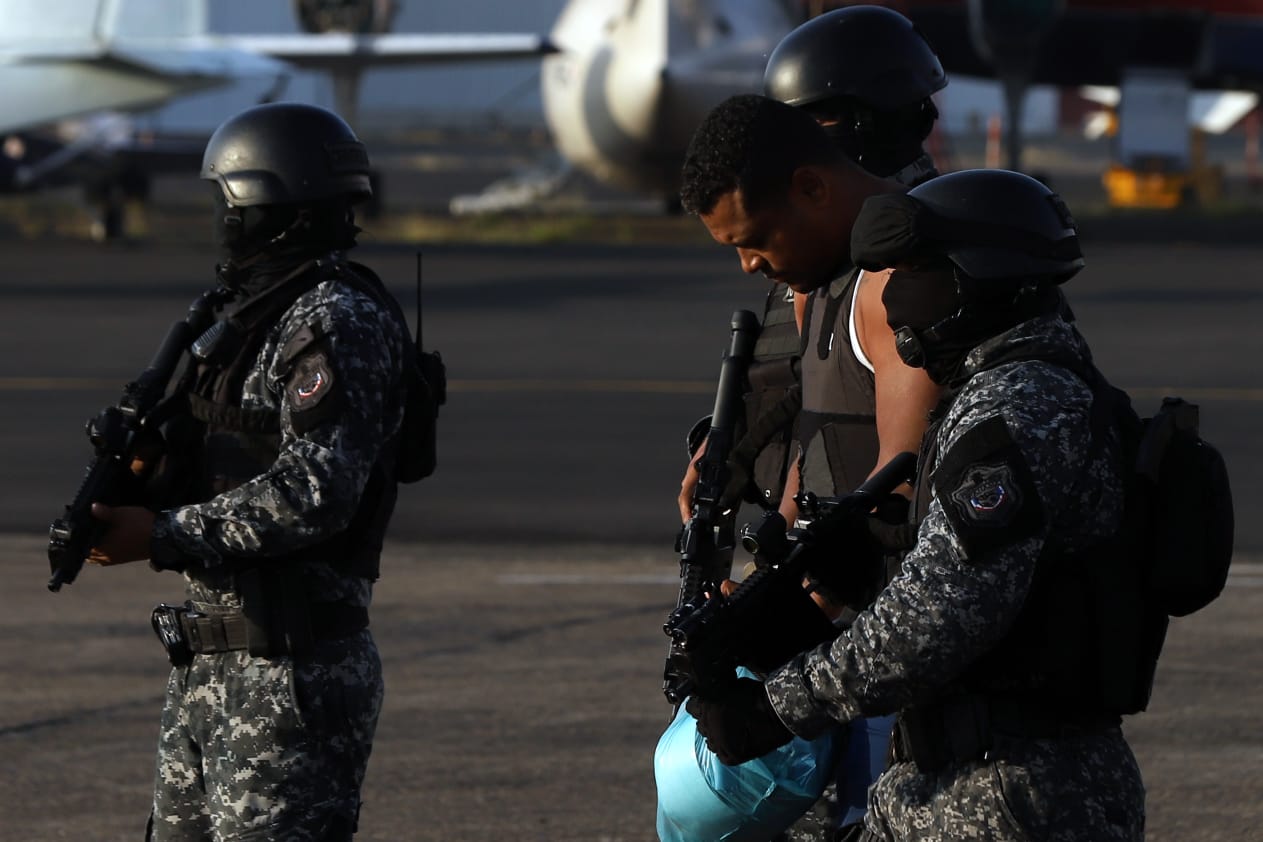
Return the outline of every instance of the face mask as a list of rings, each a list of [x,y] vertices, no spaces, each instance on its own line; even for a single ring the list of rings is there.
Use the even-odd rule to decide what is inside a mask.
[[[214,204],[213,229],[216,242],[225,261],[240,261],[253,256],[261,251],[293,225],[297,217],[298,209],[291,205],[268,205],[244,207],[234,207],[229,205],[217,185],[213,196]]]
[[[966,355],[977,343],[977,337],[964,330],[965,323],[961,318],[962,305],[954,272],[950,263],[942,261],[916,269],[897,269],[891,276],[883,292],[882,300],[887,312],[887,320],[895,334],[896,349],[901,359],[911,367],[924,369],[933,381],[941,385],[947,384],[958,376]]]
[[[918,329],[928,328],[941,322],[959,311],[961,304],[957,281],[952,265],[944,259],[913,268],[900,268],[893,271],[882,293],[882,302],[886,312],[888,324],[894,329],[908,326]]]

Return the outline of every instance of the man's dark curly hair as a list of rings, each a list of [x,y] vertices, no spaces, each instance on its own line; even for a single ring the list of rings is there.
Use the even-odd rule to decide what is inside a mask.
[[[760,95],[737,95],[725,100],[706,116],[690,142],[682,172],[681,204],[686,211],[695,214],[708,214],[723,195],[740,189],[746,211],[755,210],[786,195],[794,171],[802,166],[830,164],[841,160],[841,154],[826,134],[809,115],[801,110]]]

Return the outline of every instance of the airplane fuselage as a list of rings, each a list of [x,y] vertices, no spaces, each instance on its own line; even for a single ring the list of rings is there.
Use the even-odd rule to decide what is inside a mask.
[[[711,0],[643,0],[613,5],[602,0],[571,0],[549,37],[560,52],[545,58],[540,76],[545,118],[559,152],[572,164],[600,181],[640,193],[669,197],[678,190],[680,164],[694,131],[708,110],[730,95],[761,91],[763,67],[770,50],[794,25],[777,3],[763,0],[718,3]]]

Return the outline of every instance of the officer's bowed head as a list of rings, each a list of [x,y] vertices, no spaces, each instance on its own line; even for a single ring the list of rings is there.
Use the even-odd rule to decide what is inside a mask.
[[[904,362],[926,368],[937,382],[947,382],[967,351],[982,341],[1034,316],[1065,311],[1065,301],[1057,287],[1084,267],[1076,225],[1064,201],[1044,184],[1024,174],[1005,170],[983,169],[954,172],[926,181],[906,193],[881,194],[865,201],[852,231],[851,246],[854,265],[870,271],[895,267],[882,298]]]
[[[286,247],[323,240],[332,248],[350,248],[359,229],[353,225],[352,206],[372,196],[369,161],[366,149],[343,118],[326,109],[302,103],[286,102],[252,106],[225,121],[211,136],[204,154],[200,177],[215,184],[217,235],[229,258],[237,261],[274,248],[283,239]]]

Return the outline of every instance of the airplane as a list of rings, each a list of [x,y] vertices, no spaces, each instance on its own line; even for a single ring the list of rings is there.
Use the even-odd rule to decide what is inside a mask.
[[[138,129],[134,120],[120,112],[104,111],[76,120],[63,122],[46,130],[10,133],[0,143],[0,194],[32,192],[59,187],[79,187],[93,212],[92,237],[100,241],[120,237],[124,230],[124,212],[127,201],[148,199],[153,177],[165,175],[186,175],[199,169],[207,138],[195,136],[159,135]]]
[[[544,117],[558,151],[570,169],[587,173],[600,182],[673,203],[680,163],[693,129],[707,110],[731,94],[759,90],[767,54],[803,17],[792,0],[567,0],[549,34],[388,34],[397,8],[392,0],[294,0],[294,10],[305,35],[207,35],[203,0],[10,0],[18,4],[0,38],[0,86],[27,93],[0,115],[0,135],[103,108],[138,110],[241,77],[275,77],[279,89],[292,68],[328,70],[334,81],[335,109],[354,126],[360,78],[365,68],[418,63],[543,58],[540,70]],[[37,171],[50,178],[54,169],[0,156],[0,189],[33,189],[49,182],[30,178]],[[117,218],[117,208],[106,205],[101,216]],[[96,190],[97,195],[125,196],[121,190]],[[540,197],[532,191],[517,201],[530,203]],[[37,144],[9,144],[24,151]]]
[[[5,108],[0,110],[0,193],[28,192],[70,184],[81,186],[96,215],[93,228],[102,240],[122,235],[125,202],[146,197],[152,175],[197,171],[206,138],[163,138],[137,128],[130,116],[187,95],[245,80],[267,80],[263,102],[279,97],[296,68],[327,70],[333,79],[336,111],[354,125],[360,76],[367,67],[540,57],[553,49],[546,39],[534,34],[486,34],[446,35],[388,33],[397,5],[391,0],[293,0],[293,10],[304,33],[288,35],[215,35],[206,33],[207,0],[5,0],[5,23],[0,32],[0,90],[4,90]]]
[[[396,5],[388,0],[294,0],[304,35],[206,35],[203,0],[11,0],[42,17],[73,17],[75,26],[38,24],[34,33],[10,26],[0,38],[0,82],[7,88],[13,71],[55,68],[64,75],[78,75],[78,96],[51,95],[30,75],[26,81],[44,95],[26,98],[0,118],[0,132],[31,124],[41,107],[44,120],[89,110],[92,98],[136,108],[199,86],[221,83],[237,73],[284,75],[292,66],[325,69],[334,74],[336,110],[354,120],[358,79],[366,67],[388,64],[539,58],[544,119],[566,167],[671,206],[688,140],[707,110],[729,95],[760,90],[767,54],[809,11],[793,0],[568,0],[548,34],[442,35],[388,33]],[[1263,50],[1254,48],[1263,32],[1263,3],[1250,0],[913,0],[887,3],[912,19],[935,47],[949,75],[1000,78],[1008,95],[1009,167],[1021,169],[1020,103],[1030,84],[1107,85],[1126,91],[1131,80],[1150,81],[1155,68],[1165,71],[1162,84],[1231,90],[1263,81]],[[477,211],[539,202],[543,191],[515,186],[500,197],[490,194],[466,199],[465,209]],[[115,80],[124,71],[149,83],[128,88]],[[565,180],[549,176],[542,185],[553,190]],[[1129,115],[1125,96],[1119,107],[1124,123]],[[821,8],[855,3],[820,3]]]
[[[1008,168],[1022,170],[1022,107],[1028,88],[1036,84],[1112,91],[1119,120],[1119,163],[1107,174],[1133,192],[1144,179],[1138,169],[1163,155],[1188,166],[1188,113],[1207,108],[1190,100],[1190,89],[1237,92],[1213,98],[1218,110],[1201,125],[1222,132],[1257,104],[1257,92],[1238,90],[1263,86],[1263,0],[867,0],[902,11],[927,36],[950,76],[999,79],[1005,92]],[[672,202],[689,137],[708,109],[729,95],[761,90],[766,57],[785,34],[812,14],[865,1],[785,3],[772,0],[632,0],[617,4],[595,0],[570,0],[548,37],[558,50],[543,59],[540,84],[546,122],[565,165],[609,184]],[[497,210],[534,203],[565,183],[555,173],[541,172],[529,183],[510,178],[481,195],[454,199],[454,212]],[[1184,181],[1179,171],[1160,188],[1163,197],[1179,193]]]
[[[730,94],[761,90],[765,59],[785,33],[812,14],[866,2],[889,6],[910,17],[935,48],[949,76],[999,79],[1005,92],[1008,169],[1022,170],[1022,111],[1027,90],[1037,84],[1112,92],[1118,127],[1118,161],[1107,174],[1112,196],[1120,183],[1125,192],[1153,179],[1137,170],[1159,159],[1174,161],[1172,178],[1158,184],[1163,202],[1187,184],[1179,167],[1188,167],[1188,114],[1210,108],[1189,96],[1192,88],[1213,91],[1214,114],[1198,118],[1200,126],[1223,132],[1258,103],[1256,88],[1263,84],[1263,0],[850,0],[793,4],[752,0],[730,2],[633,0],[612,12],[610,2],[572,0],[549,35],[559,50],[543,60],[541,87],[546,121],[560,155],[571,166],[603,182],[671,200],[690,134],[708,109]],[[495,210],[533,201],[564,182],[545,172],[534,193],[509,179],[501,193],[456,198],[452,210]]]
[[[1022,170],[1021,120],[1024,97],[1032,84],[1077,88],[1088,98],[1109,105],[1116,126],[1115,160],[1104,177],[1112,204],[1173,207],[1188,190],[1191,167],[1189,113],[1196,113],[1200,127],[1221,132],[1257,106],[1259,89],[1263,86],[1263,0],[909,0],[885,3],[909,17],[933,45],[949,75],[997,78],[1005,90],[1007,169]],[[1196,96],[1194,91],[1215,91],[1214,97]]]

